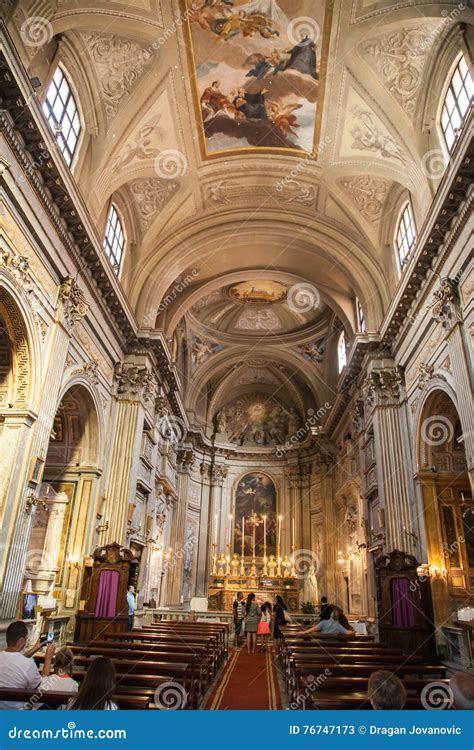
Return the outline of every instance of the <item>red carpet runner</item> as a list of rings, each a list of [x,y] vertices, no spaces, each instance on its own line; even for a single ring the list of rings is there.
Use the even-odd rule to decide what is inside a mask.
[[[231,653],[228,663],[204,707],[207,710],[244,710],[248,709],[261,710],[274,710],[282,708],[281,700],[276,671],[273,661],[274,657],[273,652],[248,654],[245,648],[241,650]]]

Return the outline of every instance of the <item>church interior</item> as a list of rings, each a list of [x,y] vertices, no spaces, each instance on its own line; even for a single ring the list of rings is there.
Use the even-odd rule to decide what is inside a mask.
[[[474,675],[474,347],[473,174],[474,13],[468,3],[368,0],[6,0],[0,27],[0,648],[13,621],[25,621],[29,645],[45,637],[72,649],[79,681],[97,654],[112,659],[116,672],[119,708],[254,708],[367,707],[367,682],[374,669],[392,669],[406,686],[408,708],[426,708],[426,684],[446,685],[455,672]],[[330,638],[318,662],[318,641],[300,641],[299,633],[320,623],[322,598],[346,616],[352,635],[347,642]],[[252,642],[252,603],[269,603],[270,635],[254,653],[239,641]],[[251,696],[234,685],[239,673],[258,683]],[[331,674],[310,683],[319,666]],[[240,641],[235,622],[248,622]]]

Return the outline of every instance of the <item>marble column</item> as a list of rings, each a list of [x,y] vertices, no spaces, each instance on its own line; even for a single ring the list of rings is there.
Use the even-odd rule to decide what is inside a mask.
[[[373,429],[378,490],[381,504],[385,511],[386,539],[386,551],[397,549],[413,553],[413,537],[408,536],[413,530],[414,509],[413,484],[412,480],[413,472],[405,388],[402,373],[390,358],[370,360],[367,367],[367,376],[363,385],[366,418],[369,428]]]
[[[60,548],[62,536],[62,532],[67,506],[69,502],[68,496],[63,492],[58,492],[55,496],[48,499],[46,503],[48,508],[48,520],[45,537],[41,562],[38,568],[37,576],[34,589],[46,599],[48,599],[52,589],[56,575],[59,569],[57,565],[60,552]]]
[[[136,487],[144,419],[144,411],[143,400],[150,375],[146,365],[128,361],[117,365],[114,372],[115,404],[114,416],[111,428],[110,450],[110,462],[105,495],[106,499],[102,524],[105,528],[100,540],[101,544],[116,542],[123,545],[126,541],[129,504],[133,499]]]
[[[170,544],[173,563],[169,566],[168,573],[166,601],[171,606],[181,606],[181,600],[183,573],[183,565],[185,530],[189,477],[194,461],[194,453],[190,450],[179,450],[178,455],[178,495],[174,510],[171,531]]]
[[[214,541],[212,537],[213,531],[213,516],[211,512],[211,489],[210,468],[209,464],[203,462],[200,467],[201,481],[201,505],[199,533],[197,557],[197,570],[196,595],[200,597],[207,597],[209,577],[212,564],[212,545]]]

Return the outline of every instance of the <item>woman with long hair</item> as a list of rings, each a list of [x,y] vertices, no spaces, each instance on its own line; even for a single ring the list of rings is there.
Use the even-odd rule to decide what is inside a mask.
[[[287,607],[281,595],[276,595],[276,599],[275,604],[273,609],[275,618],[274,621],[274,638],[278,640],[281,636],[281,632],[279,626],[285,625],[287,621],[285,615],[287,611]]]
[[[117,704],[113,702],[112,697],[115,687],[116,677],[115,668],[112,661],[108,658],[100,656],[94,659],[90,665],[78,693],[77,697],[73,698],[68,704],[67,708],[71,710],[118,710]]]
[[[255,653],[258,626],[260,619],[260,610],[259,606],[255,600],[256,599],[255,594],[251,592],[248,595],[245,607],[245,630],[247,637],[247,653]]]

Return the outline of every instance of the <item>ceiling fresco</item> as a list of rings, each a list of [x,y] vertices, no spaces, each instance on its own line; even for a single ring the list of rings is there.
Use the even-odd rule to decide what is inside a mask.
[[[194,93],[204,152],[209,155],[236,149],[287,149],[311,152],[315,149],[323,90],[324,71],[328,34],[324,29],[328,22],[330,3],[319,0],[233,0],[198,0],[194,2],[183,0],[187,22],[190,64],[194,74]]]

